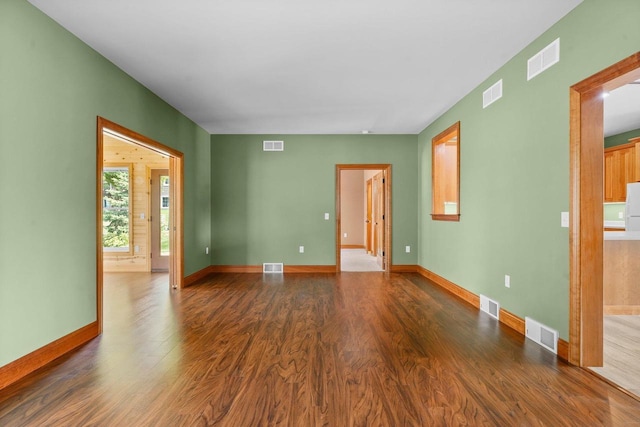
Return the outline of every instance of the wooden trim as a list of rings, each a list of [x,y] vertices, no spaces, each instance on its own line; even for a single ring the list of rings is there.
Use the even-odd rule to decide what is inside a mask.
[[[1,390],[23,378],[29,374],[82,345],[99,335],[100,331],[98,322],[95,321],[56,340],[0,368],[0,390]]]
[[[459,298],[479,309],[480,303],[479,296],[478,296],[454,283],[418,265],[418,273],[430,280]]]
[[[525,335],[526,331],[525,324],[525,320],[506,310],[500,307],[500,312],[499,316],[500,322],[504,324],[519,333]]]
[[[391,244],[392,236],[392,187],[391,164],[336,164],[336,176],[335,180],[336,184],[335,195],[336,215],[336,247],[336,264],[334,272],[341,272],[341,255],[340,251],[341,247],[339,243],[341,240],[341,190],[340,186],[341,182],[341,170],[378,170],[384,172],[385,182],[385,242],[384,249],[386,261],[386,272],[389,272],[392,264],[392,248]]]
[[[131,143],[169,157],[169,171],[172,182],[170,189],[170,197],[174,200],[171,204],[172,212],[170,216],[171,227],[176,229],[170,241],[171,246],[170,275],[170,286],[182,288],[184,284],[184,154],[152,139],[98,116],[97,121],[97,154],[96,195],[96,230],[97,236],[96,240],[97,268],[97,311],[99,330],[102,331],[103,303],[103,285],[102,281],[103,269],[102,230],[102,171],[104,155],[103,140],[103,132],[111,133]]]
[[[602,205],[603,201],[603,162],[604,150],[602,146],[603,135],[602,92],[609,91],[640,78],[640,51],[570,87],[570,234],[570,285],[569,362],[579,366],[601,366],[603,362],[603,300],[602,289],[603,235],[602,231],[603,217]]]
[[[466,302],[478,309],[480,308],[480,303],[479,296],[420,266],[417,266],[418,273],[456,296]],[[525,334],[525,320],[502,308],[500,310],[499,322],[519,333],[524,336]],[[568,362],[569,354],[569,343],[562,339],[558,339],[557,348],[557,356],[563,360]]]
[[[340,248],[343,249],[365,249],[365,246],[363,245],[356,245],[351,244],[347,245],[341,245]]]
[[[626,149],[631,148],[635,148],[636,142],[631,142],[623,144],[617,145],[610,147],[605,148],[604,151],[605,153],[614,152],[618,150]],[[629,141],[640,140],[640,138],[632,138],[634,139],[629,139]]]
[[[460,158],[461,130],[460,121],[458,121],[431,139],[431,173],[432,205],[431,216],[432,220],[460,222]],[[436,160],[435,152],[438,145],[447,143],[444,139],[455,132],[457,138],[456,145],[457,152],[456,165],[456,174],[457,184],[456,193],[457,213],[455,214],[434,213],[436,210],[436,187],[436,170],[435,166]]]
[[[96,248],[96,310],[98,334],[102,334],[103,326],[103,245],[102,243],[103,237],[102,216],[103,218],[102,185],[102,176],[104,157],[103,125],[102,118],[98,117],[96,130],[97,134],[96,159]]]
[[[460,214],[431,214],[432,220],[446,221],[459,222],[460,220]]]
[[[566,341],[560,338],[558,339],[557,348],[557,356],[563,360],[568,362],[569,360],[569,342]]]
[[[336,274],[336,266],[334,265],[284,265],[284,273],[329,273]]]
[[[213,272],[213,266],[208,266],[187,276],[183,280],[183,287],[187,287],[205,278]]]
[[[393,273],[417,273],[418,271],[418,266],[416,265],[391,265],[390,271]]]
[[[210,266],[210,273],[262,273],[262,269],[263,269],[262,265],[214,265]]]

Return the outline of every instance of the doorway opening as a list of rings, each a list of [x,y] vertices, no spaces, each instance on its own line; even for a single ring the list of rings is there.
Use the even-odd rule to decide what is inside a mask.
[[[342,164],[336,166],[336,271],[389,271],[391,263],[391,164]]]
[[[168,272],[168,282],[171,288],[182,288],[183,281],[183,153],[98,116],[97,133],[96,213],[97,252],[97,310],[100,333],[103,326],[103,285],[105,272]],[[158,188],[154,188],[154,178]]]
[[[603,206],[604,196],[604,151],[603,94],[627,84],[640,79],[640,52],[631,56],[570,87],[570,201],[570,297],[569,362],[582,367],[598,367],[603,365],[603,258],[604,224]]]

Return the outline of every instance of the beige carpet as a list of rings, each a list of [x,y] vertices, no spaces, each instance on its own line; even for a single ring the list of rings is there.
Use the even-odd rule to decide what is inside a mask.
[[[375,257],[366,253],[365,249],[341,249],[341,271],[354,272],[383,271],[381,267],[378,265]]]

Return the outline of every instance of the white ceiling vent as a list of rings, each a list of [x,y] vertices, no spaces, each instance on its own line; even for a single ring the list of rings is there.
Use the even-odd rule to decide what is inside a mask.
[[[282,141],[263,141],[263,151],[284,151],[284,142]]]
[[[283,273],[283,263],[263,263],[263,273]]]
[[[499,315],[500,307],[498,302],[491,299],[481,294],[480,295],[480,309],[488,314],[493,317],[499,320]]]
[[[487,107],[494,102],[502,97],[502,78],[499,81],[483,92],[483,108]]]
[[[558,332],[540,323],[529,317],[525,317],[525,333],[526,337],[532,340],[540,345],[556,354],[557,354]]]
[[[558,62],[560,58],[560,39],[558,38],[535,55],[528,60],[527,67],[527,80],[530,80],[547,69]]]

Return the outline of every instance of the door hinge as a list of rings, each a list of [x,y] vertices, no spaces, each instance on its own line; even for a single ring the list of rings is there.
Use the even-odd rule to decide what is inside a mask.
[[[382,220],[385,220],[385,216],[384,213],[382,216]]]
[[[150,253],[150,258],[154,257],[153,256],[153,253]]]
[[[385,182],[385,178],[383,178],[382,181],[383,185]]]
[[[382,255],[383,258],[385,256],[385,252],[383,250]]]

